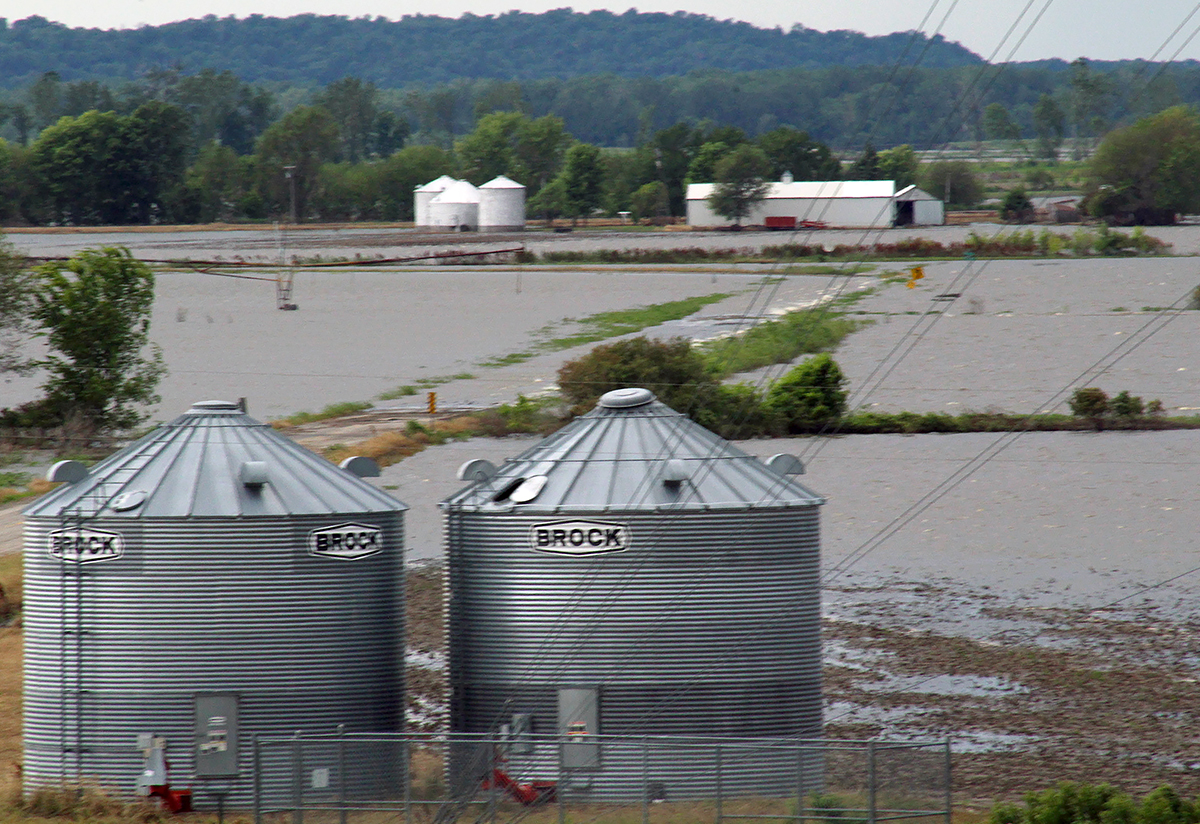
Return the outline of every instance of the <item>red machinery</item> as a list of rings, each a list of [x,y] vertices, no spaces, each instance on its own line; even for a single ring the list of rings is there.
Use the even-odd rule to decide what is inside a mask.
[[[522,784],[513,779],[501,768],[497,767],[493,771],[492,780],[485,779],[483,783],[484,790],[494,787],[502,789],[515,800],[524,805],[529,806],[554,801],[556,793],[556,782],[550,781],[533,781],[526,784]]]

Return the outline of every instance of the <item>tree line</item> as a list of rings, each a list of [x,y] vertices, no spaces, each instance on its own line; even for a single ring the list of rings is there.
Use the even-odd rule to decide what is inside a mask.
[[[973,207],[983,193],[970,163],[958,161],[922,166],[908,143],[877,151],[878,141],[866,133],[853,161],[843,164],[829,144],[809,130],[769,120],[750,130],[729,119],[683,118],[661,127],[644,117],[631,147],[613,146],[586,139],[558,114],[531,112],[518,84],[492,86],[490,95],[477,99],[467,127],[458,119],[455,96],[411,92],[398,107],[392,94],[361,78],[345,77],[307,94],[304,102],[288,108],[278,96],[225,72],[151,72],[140,83],[114,90],[93,81],[70,81],[44,74],[1,112],[12,139],[0,141],[0,220],[36,224],[119,224],[256,220],[295,214],[299,220],[412,220],[412,189],[445,173],[480,184],[502,173],[526,185],[531,215],[585,217],[598,210],[656,217],[684,214],[686,183],[717,181],[720,162],[739,147],[752,146],[758,153],[746,167],[764,181],[789,172],[798,180],[894,179],[900,187],[914,182],[954,206]],[[1070,65],[1064,90],[1042,93],[1031,108],[1035,134],[1030,139],[1015,112],[997,101],[979,110],[981,136],[1008,144],[1014,155],[1054,162],[1067,144],[1095,155],[1093,208],[1124,222],[1159,222],[1192,209],[1191,109],[1175,105],[1125,127],[1115,127],[1120,96],[1115,80],[1082,59]],[[1186,147],[1139,172],[1121,162],[1123,156],[1168,145]],[[1118,143],[1146,122],[1160,123],[1161,141]],[[1139,182],[1131,189],[1124,181],[1136,173]]]
[[[910,32],[871,37],[852,31],[820,32],[797,25],[786,31],[688,13],[582,12],[559,9],[538,14],[513,11],[497,15],[466,14],[456,19],[419,14],[392,21],[384,18],[304,15],[282,18],[251,15],[243,19],[215,16],[123,30],[70,28],[36,16],[13,22],[0,21],[0,75],[3,85],[25,85],[52,69],[68,80],[133,80],[149,65],[177,65],[228,70],[254,83],[293,83],[321,86],[351,74],[387,87],[443,83],[462,78],[532,79],[610,73],[631,77],[657,77],[704,69],[743,71],[793,66],[874,65],[920,62],[928,67],[979,64],[982,59],[959,44]]]
[[[387,85],[364,75],[348,74],[324,84],[252,82],[228,69],[208,68],[189,73],[178,67],[151,67],[130,81],[108,82],[45,71],[27,84],[0,93],[0,136],[24,145],[63,115],[76,116],[91,109],[127,114],[151,99],[178,105],[190,114],[193,147],[213,138],[245,155],[265,128],[295,106],[325,102],[328,108],[359,107],[365,94],[384,118],[358,124],[359,131],[375,129],[384,142],[399,131],[414,142],[450,148],[455,138],[472,130],[482,115],[495,111],[519,111],[533,118],[556,115],[579,140],[607,147],[635,147],[652,133],[682,121],[708,121],[735,126],[754,136],[780,126],[793,126],[842,151],[859,151],[868,140],[879,146],[912,145],[919,149],[937,148],[951,141],[1010,140],[1016,153],[1051,158],[1069,138],[1084,151],[1111,128],[1179,104],[1200,104],[1200,63],[1166,66],[1137,62],[1101,64],[1081,58],[1069,64],[1057,62],[1033,66],[921,68],[896,73],[890,66],[800,68],[742,72],[703,69],[665,77],[630,77],[611,74],[527,79],[460,78],[448,83]]]

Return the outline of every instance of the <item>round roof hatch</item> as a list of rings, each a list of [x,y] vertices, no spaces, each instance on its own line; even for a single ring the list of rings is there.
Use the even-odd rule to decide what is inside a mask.
[[[655,396],[650,390],[643,388],[626,388],[609,391],[600,397],[599,405],[608,408],[630,408],[645,405],[655,400]]]

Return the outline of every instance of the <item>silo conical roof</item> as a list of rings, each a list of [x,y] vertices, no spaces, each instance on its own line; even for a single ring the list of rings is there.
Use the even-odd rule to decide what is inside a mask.
[[[415,192],[430,192],[434,193],[441,192],[458,181],[454,178],[447,175],[442,175],[436,179],[416,188]]]
[[[64,484],[23,510],[28,518],[76,515],[116,518],[284,516],[406,511],[407,506],[351,473],[332,464],[244,413],[238,405],[221,400],[196,403],[189,411],[93,467],[80,481]]]
[[[478,203],[480,199],[479,190],[468,181],[458,180],[449,185],[432,199],[430,203]]]
[[[750,509],[783,509],[823,504],[825,500],[772,466],[757,459],[660,402],[646,389],[619,389],[604,395],[595,409],[501,466],[498,470],[441,502],[444,510],[501,511],[516,513],[636,511],[700,511]]]
[[[503,175],[500,175],[490,181],[481,185],[479,189],[525,189],[525,186]]]

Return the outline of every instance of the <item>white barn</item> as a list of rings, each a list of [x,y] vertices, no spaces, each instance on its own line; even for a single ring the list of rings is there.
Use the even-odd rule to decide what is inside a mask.
[[[896,193],[896,209],[894,226],[921,225],[941,225],[945,223],[944,203],[928,193],[918,188],[913,184]]]
[[[866,228],[881,228],[895,225],[898,213],[898,202],[893,180],[842,181],[792,181],[785,175],[784,180],[772,183],[765,199],[755,206],[744,222],[749,225],[762,225],[768,223],[768,218],[794,219],[796,223],[814,221],[835,227]],[[715,213],[707,201],[717,184],[689,184],[686,194],[688,224],[695,227],[712,227],[733,225],[731,221]],[[931,210],[922,207],[920,216],[925,219],[931,215]],[[933,199],[919,190],[914,190],[927,198]],[[915,214],[916,208],[903,207]],[[920,198],[912,197],[914,207]],[[908,187],[902,192],[908,192],[916,187]]]

